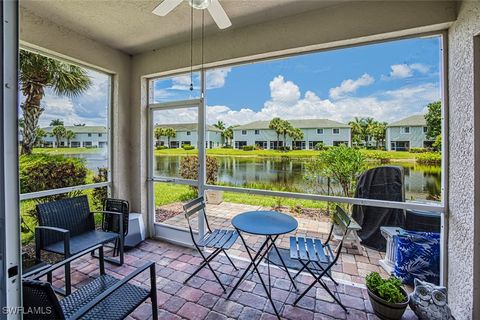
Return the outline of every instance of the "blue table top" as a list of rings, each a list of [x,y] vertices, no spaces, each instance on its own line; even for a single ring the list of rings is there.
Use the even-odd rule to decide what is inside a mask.
[[[275,211],[252,211],[239,214],[232,219],[232,225],[239,230],[247,233],[259,235],[279,235],[291,232],[297,229],[299,223],[292,216]]]

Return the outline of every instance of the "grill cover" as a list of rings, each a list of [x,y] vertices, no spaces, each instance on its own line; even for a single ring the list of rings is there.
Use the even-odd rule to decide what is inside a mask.
[[[403,169],[399,167],[389,166],[384,166],[366,170],[358,179],[355,194],[355,198],[359,198],[405,202]],[[380,229],[381,226],[392,226],[404,228],[405,220],[405,213],[403,209],[398,209],[353,205],[352,217],[363,228],[358,233],[362,241],[362,245],[381,251],[385,251],[386,245],[386,241],[381,234]]]

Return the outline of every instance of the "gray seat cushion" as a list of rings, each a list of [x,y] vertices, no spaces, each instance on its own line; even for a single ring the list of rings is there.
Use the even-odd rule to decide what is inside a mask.
[[[94,246],[100,244],[111,242],[118,238],[118,234],[117,233],[98,231],[90,231],[70,238],[70,254],[75,254],[82,251]],[[44,250],[60,254],[65,254],[63,241],[60,241],[44,247]]]

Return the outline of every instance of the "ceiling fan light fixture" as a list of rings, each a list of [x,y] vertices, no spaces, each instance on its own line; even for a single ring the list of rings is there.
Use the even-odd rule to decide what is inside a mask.
[[[208,7],[211,3],[211,0],[189,0],[189,5],[196,9],[202,10],[208,8]]]

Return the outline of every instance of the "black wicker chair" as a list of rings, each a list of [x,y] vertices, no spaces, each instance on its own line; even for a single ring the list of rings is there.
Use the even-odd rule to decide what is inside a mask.
[[[158,319],[155,264],[151,261],[139,268],[122,279],[118,279],[105,273],[103,258],[103,247],[99,245],[79,253],[47,269],[23,279],[23,320],[81,319],[90,319],[113,320],[123,319],[147,299],[151,298],[153,319]],[[61,300],[58,299],[50,283],[37,280],[83,255],[98,249],[100,253],[100,275]],[[150,289],[142,288],[129,282],[148,268],[150,272]]]
[[[123,224],[118,222],[123,220],[123,213],[110,211],[91,212],[89,208],[88,200],[87,196],[79,196],[46,203],[38,204],[36,208],[39,225],[35,230],[36,256],[37,261],[41,261],[41,251],[47,251],[62,255],[66,258],[96,245],[111,242],[119,241],[120,248],[123,248]],[[112,232],[108,230],[95,230],[94,213],[102,213],[102,227],[111,216],[117,216],[118,232]],[[68,295],[71,291],[71,286],[70,263],[65,263],[65,292],[55,289],[59,293]],[[120,251],[120,262],[108,260],[119,265],[123,265],[123,249]]]

